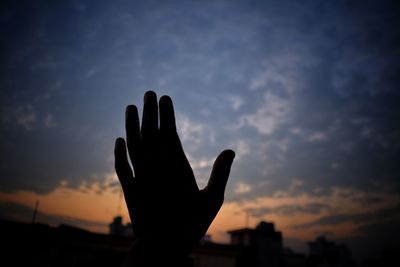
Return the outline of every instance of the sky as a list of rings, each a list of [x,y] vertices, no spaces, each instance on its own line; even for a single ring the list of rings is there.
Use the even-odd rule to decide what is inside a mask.
[[[384,246],[398,246],[400,219],[400,65],[400,5],[394,1],[99,1],[80,0],[2,1],[0,5],[0,180],[0,218],[30,221],[35,201],[40,201],[37,221],[55,225],[65,223],[104,233],[113,217],[122,213],[125,222],[129,221],[113,166],[113,148],[115,137],[124,136],[124,109],[127,104],[136,104],[141,111],[144,91],[152,89],[160,96],[166,94],[172,97],[176,112],[178,131],[200,188],[206,184],[215,157],[225,148],[234,149],[236,156],[227,188],[224,205],[208,232],[216,242],[228,242],[226,231],[246,226],[253,227],[262,220],[272,221],[285,238],[285,245],[304,251],[306,242],[320,235],[348,244],[356,254],[376,253]]]

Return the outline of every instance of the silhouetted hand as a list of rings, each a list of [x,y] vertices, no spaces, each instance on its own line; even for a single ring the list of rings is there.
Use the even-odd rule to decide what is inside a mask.
[[[174,111],[172,101],[167,95],[160,98],[158,112],[157,96],[153,91],[147,91],[144,97],[144,102],[142,124],[140,129],[137,107],[133,105],[128,106],[126,110],[126,128],[127,142],[122,138],[117,138],[115,146],[115,166],[117,174],[122,186],[131,219],[135,236],[139,240],[141,253],[146,254],[150,249],[155,257],[161,252],[176,258],[183,257],[188,254],[193,246],[203,237],[219,210],[223,202],[225,188],[235,154],[232,150],[225,150],[216,158],[207,186],[201,190],[197,186],[193,172],[184,152],[176,129]],[[128,161],[126,146],[133,166],[134,174]]]

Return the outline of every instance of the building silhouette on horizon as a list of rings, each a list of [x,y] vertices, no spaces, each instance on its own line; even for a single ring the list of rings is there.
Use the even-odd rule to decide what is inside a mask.
[[[325,236],[319,236],[314,241],[308,242],[309,249],[308,262],[308,266],[329,266],[346,267],[357,266],[352,258],[350,250],[346,245],[342,244],[337,244],[332,241],[328,241]]]
[[[122,222],[123,220],[121,216],[116,216],[113,220],[113,222],[109,224],[109,234],[113,236],[120,236],[133,237],[133,231],[131,223],[127,223],[125,226]]]
[[[255,251],[254,253],[256,258],[257,266],[264,267],[264,266],[275,267],[282,266],[283,258],[283,248],[282,233],[275,230],[274,223],[267,222],[261,221],[256,227],[255,229],[245,228],[228,231],[230,235],[230,244],[233,245],[252,247]]]
[[[15,266],[27,265],[32,266],[94,266],[98,267],[107,266],[118,266],[124,259],[134,239],[132,234],[130,224],[122,224],[122,218],[116,216],[110,224],[110,234],[95,233],[76,227],[65,225],[54,227],[45,224],[35,223],[28,223],[0,220],[0,235],[2,239],[1,249],[3,257],[3,262],[8,262]],[[230,244],[221,244],[213,242],[209,235],[205,238],[194,248],[189,256],[188,267],[350,267],[357,266],[353,260],[350,251],[347,246],[330,241],[324,237],[318,237],[312,241],[308,242],[309,250],[308,255],[294,252],[290,249],[284,247],[282,233],[276,230],[273,223],[261,221],[255,228],[242,228],[229,231],[230,239]],[[383,254],[378,258],[365,261],[359,266],[366,267],[382,266],[382,263],[388,263],[398,258],[395,249]],[[158,251],[154,251],[154,256],[158,256]],[[384,266],[399,266],[386,264]]]

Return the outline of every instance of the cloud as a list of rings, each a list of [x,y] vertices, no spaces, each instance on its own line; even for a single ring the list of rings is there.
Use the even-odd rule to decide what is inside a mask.
[[[268,80],[271,76],[269,73],[270,72],[265,71],[267,72],[260,74],[254,78],[250,80],[249,90],[254,90],[259,89],[265,86]]]
[[[12,125],[16,125],[21,127],[28,131],[33,129],[37,123],[38,117],[38,115],[35,109],[31,104],[26,104],[28,105],[21,105],[14,107],[12,107],[9,105],[4,106],[2,112],[2,123],[5,124]]]
[[[240,194],[242,194],[250,192],[252,189],[252,188],[249,184],[242,182],[238,182],[235,186],[235,190],[234,188],[235,193]]]
[[[246,156],[247,155],[252,152],[252,149],[250,145],[251,142],[249,140],[245,139],[236,139],[229,144],[228,147],[234,150],[236,155],[235,159],[236,161],[241,160],[241,158]]]
[[[47,128],[53,128],[57,126],[57,123],[55,122],[52,114],[47,114],[47,115],[44,120],[44,123]]]
[[[35,123],[37,118],[35,113],[33,113],[31,109],[27,111],[29,112],[20,112],[22,113],[18,114],[17,121],[16,119],[17,124],[22,126],[27,130],[31,130],[33,127]]]
[[[264,102],[258,107],[255,113],[251,114],[242,115],[239,119],[239,127],[253,127],[261,134],[265,135],[269,135],[273,133],[284,123],[288,120],[289,114],[291,109],[290,106],[290,100],[286,98],[277,95],[269,91],[265,91],[263,98]]]
[[[341,166],[337,163],[335,162],[332,162],[330,166],[331,166],[332,169],[337,169]]]
[[[190,162],[191,162],[191,166],[193,170],[195,170],[207,168],[207,169],[213,166],[214,160],[212,159],[205,158],[195,159],[191,158],[193,157],[188,157]],[[188,155],[190,155],[189,153]]]
[[[229,95],[227,98],[227,99],[231,104],[232,109],[236,111],[237,111],[241,108],[244,103],[244,99],[237,95]]]
[[[382,257],[385,250],[392,251],[397,251],[400,249],[400,245],[398,241],[400,239],[400,235],[398,230],[400,223],[400,219],[394,219],[381,222],[374,222],[362,225],[358,227],[354,230],[354,235],[350,237],[337,239],[337,242],[347,244],[350,248],[355,258],[360,261],[367,259],[372,259]]]
[[[28,131],[30,131],[40,126],[41,122],[46,128],[53,128],[57,126],[57,124],[54,120],[53,114],[49,113],[45,115],[37,111],[39,108],[31,104],[27,104],[25,105],[21,105],[14,107],[8,105],[3,108],[2,117],[2,123],[9,126],[12,125],[16,125],[23,128]],[[44,96],[38,96],[34,102],[39,101],[43,98],[48,98]]]
[[[211,144],[215,142],[215,135],[212,129],[205,124],[196,122],[192,120],[186,115],[178,115],[177,118],[178,133],[180,134],[182,142],[185,146],[190,147],[190,151],[194,151],[198,149],[205,144]]]
[[[327,137],[326,133],[320,132],[316,132],[312,133],[308,138],[308,141],[311,142],[318,142],[323,141],[327,139]]]
[[[394,218],[399,219],[400,206],[393,207],[382,209],[371,212],[356,213],[340,214],[331,215],[322,217],[316,220],[309,223],[293,226],[300,229],[308,228],[319,225],[336,225],[341,224],[346,222],[350,222],[358,224],[361,223],[369,223],[383,220],[383,221],[387,220],[394,219]]]
[[[399,198],[396,194],[388,194],[380,192],[373,193],[346,188],[337,188],[323,192],[310,194],[298,192],[293,192],[289,189],[296,183],[292,183],[289,187],[287,191],[277,192],[272,195],[266,196],[261,196],[256,198],[246,197],[237,199],[231,198],[227,199],[226,204],[239,213],[249,213],[252,218],[256,220],[272,220],[282,227],[291,237],[295,236],[305,238],[311,238],[317,233],[330,231],[338,237],[352,234],[353,230],[360,225],[384,220],[388,220],[396,218],[399,208],[398,204]],[[271,185],[254,184],[250,193],[262,187],[262,190]],[[249,193],[242,193],[245,195]]]
[[[293,179],[288,189],[290,192],[294,192],[298,191],[298,189],[302,187],[304,183],[303,181],[298,179]]]
[[[251,215],[256,218],[261,218],[269,214],[276,214],[286,216],[291,216],[291,217],[303,214],[310,214],[314,215],[319,214],[323,211],[330,207],[328,204],[321,203],[315,202],[317,203],[308,203],[304,205],[298,205],[294,204],[290,205],[282,205],[273,207],[255,208],[248,209]]]
[[[92,231],[103,232],[107,232],[107,222],[109,222],[117,215],[123,216],[125,220],[129,218],[128,212],[124,203],[122,191],[115,174],[107,174],[104,179],[93,181],[89,179],[85,182],[83,182],[77,187],[65,180],[51,191],[46,193],[38,194],[32,191],[20,191],[12,193],[6,193],[0,192],[0,204],[0,213],[1,217],[16,220],[30,222],[33,212],[32,210],[36,201],[40,201],[39,208],[40,213],[37,217],[37,222],[49,223],[55,225],[62,223],[67,223],[82,227]]]

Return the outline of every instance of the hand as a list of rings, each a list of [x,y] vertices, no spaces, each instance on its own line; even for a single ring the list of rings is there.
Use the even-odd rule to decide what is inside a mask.
[[[189,253],[191,248],[203,237],[219,210],[223,202],[225,188],[235,154],[232,150],[225,150],[216,158],[207,186],[201,190],[197,186],[193,172],[184,152],[176,129],[174,111],[172,101],[167,95],[160,98],[158,113],[157,96],[153,91],[147,91],[144,97],[144,102],[142,124],[140,129],[137,107],[133,105],[128,106],[126,110],[126,132],[127,142],[122,138],[117,138],[115,146],[115,168],[122,187],[131,219],[135,236],[147,245],[157,247],[157,244],[162,244],[162,250],[174,250],[168,253],[185,254]],[[133,167],[133,172],[129,164],[126,147]],[[158,126],[158,116],[160,121]]]

